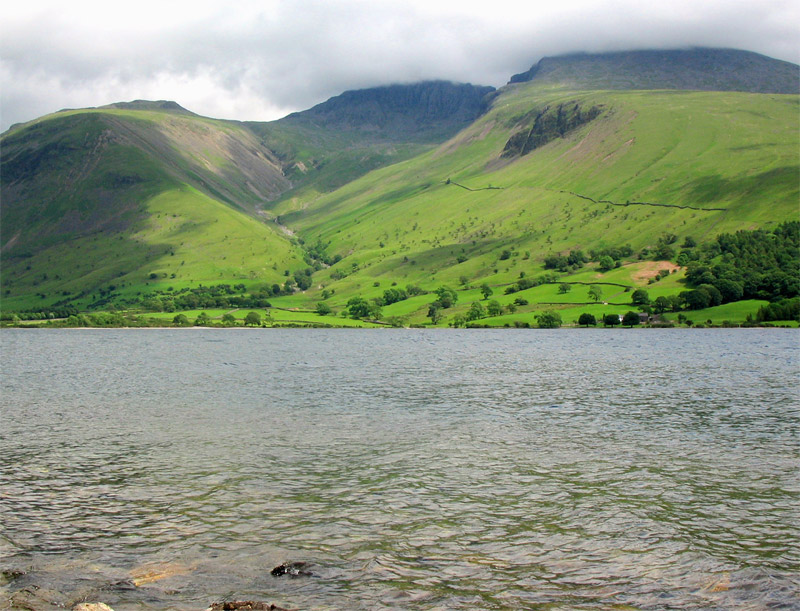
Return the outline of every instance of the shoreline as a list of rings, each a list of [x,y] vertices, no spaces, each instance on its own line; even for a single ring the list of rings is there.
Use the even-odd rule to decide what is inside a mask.
[[[396,327],[386,326],[372,327],[295,325],[260,327],[230,326],[190,326],[186,327],[170,326],[107,326],[85,327],[49,326],[44,325],[14,325],[0,326],[0,331],[8,329],[37,330],[65,330],[69,331],[88,330],[148,330],[161,331],[166,330],[187,331],[206,330],[229,331],[261,331],[290,329],[295,330],[344,330],[363,331],[380,330],[441,331],[484,331],[488,330],[505,331],[549,331],[592,330],[623,331],[635,330],[646,331],[667,330],[671,331],[678,330],[690,331],[707,329],[712,330],[726,329],[730,330],[773,329],[800,329],[800,326],[766,324],[762,325],[734,325],[652,326],[616,327],[594,326],[562,326],[555,328],[496,326],[458,327]]]

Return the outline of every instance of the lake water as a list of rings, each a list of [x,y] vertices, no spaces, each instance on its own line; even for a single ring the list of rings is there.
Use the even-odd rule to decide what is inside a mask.
[[[800,609],[800,335],[794,330],[165,330],[2,330],[2,395],[0,403],[0,607],[102,601],[116,609],[204,609],[215,601],[253,599],[301,609]],[[286,561],[308,562],[311,575],[273,577],[269,570]]]

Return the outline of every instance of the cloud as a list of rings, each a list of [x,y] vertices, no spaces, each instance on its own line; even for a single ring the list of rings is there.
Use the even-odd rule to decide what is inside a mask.
[[[247,120],[270,120],[315,104],[348,89],[437,78],[499,86],[543,57],[567,52],[705,46],[743,48],[797,63],[800,10],[794,0],[675,0],[670,3],[644,3],[634,0],[551,2],[396,0],[317,0],[163,1],[144,0],[125,4],[88,1],[19,3],[2,11],[0,46],[0,129],[66,107],[96,106],[131,99],[172,99],[200,115]]]

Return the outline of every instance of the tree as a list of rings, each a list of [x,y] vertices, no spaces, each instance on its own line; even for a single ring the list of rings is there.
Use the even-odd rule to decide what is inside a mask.
[[[472,303],[472,304],[466,315],[466,321],[472,321],[476,320],[486,317],[486,312],[484,306],[477,301]]]
[[[629,311],[623,316],[622,323],[623,324],[632,328],[634,325],[638,325],[640,321],[638,313],[633,311]]]
[[[667,311],[670,307],[670,303],[667,297],[663,296],[658,296],[653,303],[653,309],[656,314],[661,314]]]
[[[564,282],[563,282],[559,284],[559,288],[558,290],[559,294],[565,294],[571,291],[571,284]]]
[[[560,328],[562,321],[560,314],[552,310],[549,310],[534,316],[537,321],[537,326],[540,328],[547,329]]]
[[[226,312],[222,317],[222,323],[229,326],[234,325],[236,321],[234,315],[230,312]]]
[[[455,290],[447,286],[438,287],[435,292],[437,296],[437,301],[442,309],[448,309],[457,303],[458,296]],[[410,289],[408,293],[411,293]]]
[[[450,323],[453,328],[457,328],[464,327],[466,323],[466,320],[464,316],[460,315],[456,315]]]
[[[620,320],[619,315],[615,314],[608,314],[603,316],[603,322],[604,326],[610,326],[612,327],[620,324]]]
[[[211,318],[207,313],[203,311],[197,317],[195,321],[194,326],[207,326],[211,324]]]
[[[591,285],[588,292],[588,296],[596,302],[598,302],[602,297],[603,292],[601,287],[597,285]]]
[[[181,313],[176,315],[173,319],[173,324],[180,326],[187,326],[190,324],[188,319],[185,314]]]
[[[318,302],[316,306],[316,313],[322,316],[324,316],[332,313],[332,309],[327,303],[323,302]]]
[[[484,299],[488,299],[489,296],[493,295],[493,291],[489,285],[485,283],[481,285],[480,290],[482,294]]]
[[[156,297],[151,297],[143,300],[142,303],[142,308],[148,311],[159,312],[163,310],[163,304],[162,300]]]
[[[390,305],[402,301],[408,298],[408,293],[404,289],[398,288],[391,288],[384,291],[383,296],[383,305]]]
[[[590,313],[582,313],[578,320],[578,324],[588,327],[589,326],[596,326],[597,322],[595,316]]]
[[[442,321],[443,316],[442,309],[437,303],[438,302],[433,302],[429,307],[427,315],[431,320],[431,323],[435,325]]]
[[[609,270],[614,269],[615,265],[614,259],[609,255],[605,255],[600,257],[598,264],[599,271],[604,272]]]
[[[641,306],[645,306],[649,304],[650,300],[648,292],[644,289],[639,288],[635,290],[632,294],[631,301],[633,305]]]
[[[372,319],[376,320],[381,318],[382,314],[382,308],[379,300],[373,298],[368,304],[368,316]]]
[[[245,325],[250,326],[261,326],[261,317],[259,313],[254,311],[250,311],[245,318]]]
[[[348,300],[347,305],[347,309],[351,318],[355,319],[368,317],[370,314],[370,305],[363,297],[355,296]]]
[[[496,300],[491,300],[487,305],[486,309],[489,316],[500,316],[503,312],[503,308],[500,303]]]
[[[703,309],[709,306],[711,301],[711,297],[707,291],[697,289],[697,290],[684,291],[680,293],[679,297],[689,310],[696,310]]]
[[[741,300],[743,296],[743,287],[741,283],[728,279],[719,279],[715,285],[716,287],[722,295],[722,302],[725,303]]]
[[[714,285],[708,284],[703,284],[698,287],[698,290],[705,291],[709,296],[710,301],[709,302],[710,306],[714,306],[719,305],[723,302],[723,298],[722,294]]]

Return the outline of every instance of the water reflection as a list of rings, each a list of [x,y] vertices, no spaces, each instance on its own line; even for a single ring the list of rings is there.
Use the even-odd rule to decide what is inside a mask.
[[[517,609],[543,605],[564,609],[633,607],[731,609],[798,605],[798,466],[797,335],[784,331],[603,332],[239,331],[122,331],[2,332],[3,351],[17,357],[4,366],[0,439],[0,567],[12,572],[3,586],[7,598],[34,584],[64,604],[95,593],[115,608],[201,608],[223,598],[257,598],[301,609]],[[289,559],[313,562],[313,577],[279,579],[269,569]]]

